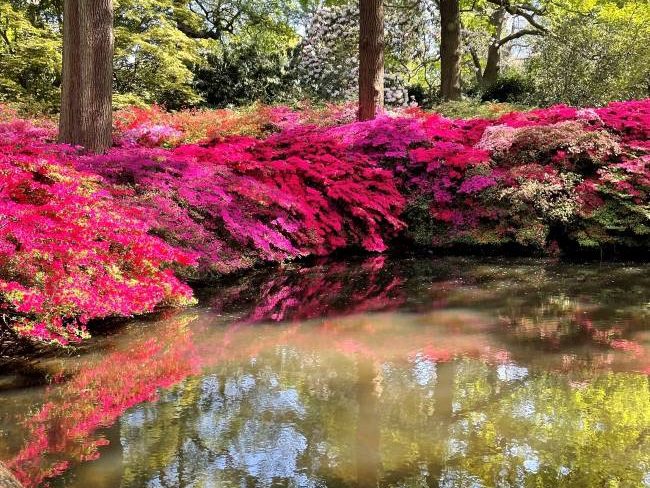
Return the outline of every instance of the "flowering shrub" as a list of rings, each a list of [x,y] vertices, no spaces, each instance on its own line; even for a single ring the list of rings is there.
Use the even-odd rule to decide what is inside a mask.
[[[173,275],[170,265],[192,265],[193,257],[148,234],[148,227],[133,210],[121,205],[106,192],[98,178],[90,174],[76,171],[65,162],[72,154],[72,148],[42,142],[48,131],[20,123],[0,125],[0,255],[0,307],[18,333],[35,339],[65,343],[86,336],[85,324],[91,319],[117,315],[127,316],[150,311],[157,305],[190,303],[192,292]]]
[[[560,106],[523,113],[511,113],[496,119],[451,120],[413,111],[427,137],[424,142],[414,129],[408,157],[384,153],[382,157],[403,180],[403,189],[410,197],[405,217],[411,236],[423,245],[449,246],[454,244],[491,245],[515,244],[552,253],[558,251],[558,245],[570,250],[615,245],[647,249],[650,242],[650,218],[648,199],[650,176],[648,137],[650,124],[650,100],[617,103],[597,110],[581,110]],[[394,139],[384,131],[383,139],[397,140],[401,138],[400,122],[393,130],[397,135]]]
[[[306,124],[311,125],[328,126],[349,123],[356,119],[357,105],[353,103],[341,104],[327,104],[323,106],[315,107],[306,102],[301,105],[299,110],[293,110],[285,106],[268,106],[256,105],[236,110],[225,109],[213,110],[189,110],[177,112],[168,112],[155,105],[150,107],[128,107],[115,112],[115,138],[119,145],[130,146],[141,144],[147,147],[171,147],[191,143],[204,142],[226,136],[245,136],[262,137],[278,131],[294,128]],[[0,121],[4,113],[0,112]]]
[[[278,262],[309,255],[320,256],[351,247],[380,252],[404,232],[421,245],[447,247],[457,244],[500,246],[513,244],[547,253],[611,246],[647,250],[650,244],[650,100],[614,103],[599,109],[576,109],[564,106],[506,114],[494,119],[453,119],[411,108],[367,122],[352,122],[354,105],[310,107],[297,111],[284,107],[255,107],[240,111],[221,110],[168,113],[158,108],[125,110],[116,113],[116,147],[103,156],[86,155],[79,149],[52,143],[56,133],[52,121],[32,125],[4,109],[0,110],[0,304],[12,327],[21,334],[38,339],[64,343],[86,335],[84,327],[90,319],[146,313],[159,305],[190,302],[190,291],[173,273],[179,271],[199,277],[236,271],[264,262]]]
[[[314,128],[290,129],[261,141],[244,137],[221,139],[206,145],[185,145],[171,151],[127,148],[114,150],[106,155],[80,158],[77,163],[80,168],[98,173],[114,184],[113,194],[131,207],[139,208],[143,217],[156,233],[169,242],[200,254],[201,269],[224,273],[247,267],[262,261],[278,261],[308,255],[324,255],[341,248],[355,246],[371,251],[384,251],[387,247],[387,241],[403,228],[399,216],[405,203],[395,186],[390,172],[377,167],[364,155],[350,151],[334,138]]]

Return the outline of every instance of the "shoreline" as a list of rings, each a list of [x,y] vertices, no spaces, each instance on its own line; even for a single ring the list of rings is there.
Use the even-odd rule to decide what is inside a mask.
[[[35,342],[18,336],[7,323],[0,324],[0,366],[6,376],[16,375],[20,377],[16,386],[25,385],[45,384],[47,375],[39,366],[40,361],[77,354],[85,350],[95,347],[98,339],[113,334],[133,320],[156,321],[162,314],[172,311],[191,310],[201,305],[205,296],[212,289],[227,288],[236,284],[238,280],[244,280],[260,274],[271,276],[284,270],[307,269],[324,264],[354,264],[374,257],[395,260],[423,259],[428,260],[446,259],[473,260],[502,265],[510,263],[515,264],[522,261],[542,265],[554,263],[572,265],[594,265],[598,264],[617,265],[650,265],[650,260],[638,255],[629,255],[624,259],[599,259],[587,256],[551,256],[519,251],[511,249],[508,253],[494,249],[483,249],[483,252],[464,252],[459,248],[445,250],[413,246],[403,247],[397,246],[385,253],[375,254],[350,250],[343,250],[328,256],[308,256],[282,263],[265,262],[225,274],[185,280],[192,288],[195,297],[199,300],[197,304],[186,307],[161,307],[149,313],[132,316],[113,316],[91,321],[89,327],[92,333],[91,337],[75,345],[65,346]],[[0,391],[12,388],[0,383]]]

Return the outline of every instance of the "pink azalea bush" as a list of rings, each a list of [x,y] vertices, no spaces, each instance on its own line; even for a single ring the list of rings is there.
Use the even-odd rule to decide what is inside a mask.
[[[303,127],[287,130],[262,140],[246,137],[219,139],[203,145],[184,145],[171,150],[123,147],[100,156],[79,157],[76,162],[78,168],[99,174],[110,182],[113,196],[131,208],[137,208],[154,233],[176,246],[197,253],[200,257],[200,272],[228,273],[262,262],[277,262],[308,255],[325,255],[342,248],[358,247],[368,251],[385,251],[390,239],[402,231],[403,225],[399,218],[404,206],[404,199],[398,191],[390,172],[380,168],[366,156],[349,150],[343,143],[315,128]]]
[[[613,247],[648,249],[650,245],[650,100],[613,103],[599,109],[579,109],[563,106],[506,114],[494,119],[453,119],[415,109],[382,115],[370,122],[353,122],[353,106],[288,108],[256,106],[245,110],[166,112],[157,107],[125,109],[115,114],[115,147],[105,155],[87,155],[83,150],[53,143],[56,128],[50,120],[28,123],[4,107],[0,112],[0,277],[0,305],[13,331],[30,337],[63,343],[85,336],[85,324],[91,319],[145,313],[160,305],[189,303],[192,294],[177,276],[198,278],[240,270],[265,262],[280,262],[306,256],[323,256],[349,247],[380,253],[402,236],[425,246],[517,246],[546,253]]]
[[[598,109],[580,110],[563,106],[505,115],[497,119],[449,120],[436,115],[414,113],[425,136],[415,130],[409,130],[408,156],[374,150],[388,167],[392,168],[403,183],[402,192],[408,195],[409,204],[404,216],[411,236],[420,244],[446,247],[461,244],[476,246],[499,246],[514,244],[551,253],[561,247],[565,250],[581,250],[614,246],[647,250],[650,243],[650,144],[650,100],[617,103]],[[382,139],[394,141],[405,138],[400,121],[395,127],[396,139],[383,132]]]
[[[67,161],[73,157],[71,148],[43,142],[50,132],[19,121],[0,126],[0,309],[17,334],[40,340],[65,344],[85,336],[85,325],[89,320],[117,315],[127,316],[152,311],[157,305],[175,305],[191,303],[191,290],[174,276],[171,265],[190,266],[195,259],[192,255],[174,248],[148,233],[149,227],[134,210],[122,205],[107,192],[102,183],[95,175],[77,171]]]

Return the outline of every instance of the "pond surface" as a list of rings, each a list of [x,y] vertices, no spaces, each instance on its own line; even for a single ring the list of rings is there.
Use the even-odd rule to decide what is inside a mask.
[[[51,387],[9,388],[0,391],[0,458],[29,486],[78,487],[272,487],[649,487],[650,479],[650,267],[637,265],[573,265],[539,261],[481,261],[455,258],[389,260],[379,257],[370,260],[263,271],[211,290],[202,290],[202,306],[146,321],[133,322],[114,335],[96,339],[92,348],[82,355],[44,360],[37,366],[54,380]],[[0,385],[11,383],[0,375]]]

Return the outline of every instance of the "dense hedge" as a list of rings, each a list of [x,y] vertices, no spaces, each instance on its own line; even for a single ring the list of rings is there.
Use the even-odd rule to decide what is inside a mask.
[[[178,277],[201,277],[235,271],[263,262],[277,262],[354,247],[375,252],[385,251],[395,239],[406,237],[421,245],[447,248],[462,245],[500,247],[513,245],[547,254],[614,246],[647,250],[650,244],[650,100],[615,103],[600,109],[575,109],[563,106],[529,112],[514,112],[495,119],[454,120],[412,109],[364,123],[352,122],[353,106],[329,107],[323,110],[258,107],[244,112],[220,111],[166,113],[157,109],[129,109],[116,114],[116,148],[98,157],[53,142],[56,133],[48,123],[24,121],[0,109],[0,290],[5,318],[15,332],[34,338],[65,343],[85,335],[84,325],[91,319],[144,313],[158,306],[191,303],[191,291]]]

